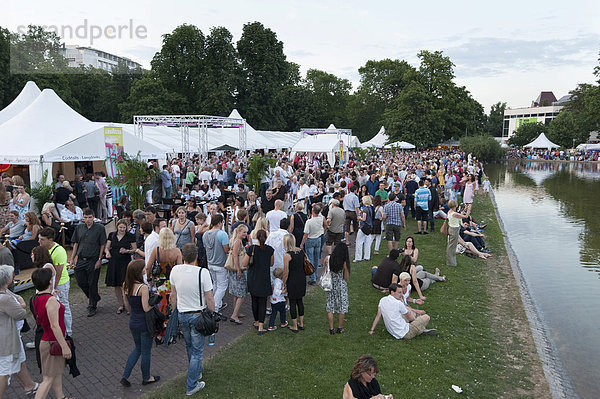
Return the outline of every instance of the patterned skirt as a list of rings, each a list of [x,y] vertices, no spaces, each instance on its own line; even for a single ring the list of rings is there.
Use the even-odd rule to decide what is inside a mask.
[[[237,272],[232,271],[228,271],[229,277],[229,293],[234,296],[238,298],[242,298],[246,296],[248,292],[247,289],[247,271],[242,271],[242,277],[238,279]]]
[[[339,271],[341,272],[335,273],[332,272],[332,291],[327,292],[326,307],[326,311],[330,313],[347,314],[349,305],[348,295],[348,291],[346,282],[343,278],[343,270]]]

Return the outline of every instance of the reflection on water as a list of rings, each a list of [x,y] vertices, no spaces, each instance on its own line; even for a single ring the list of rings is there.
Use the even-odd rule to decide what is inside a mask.
[[[548,328],[550,337],[558,349],[561,360],[573,382],[576,390],[581,397],[600,397],[600,381],[596,378],[600,367],[600,341],[597,337],[600,326],[600,170],[599,164],[522,162],[503,165],[490,165],[485,169],[493,184],[498,210],[502,219],[537,308]]]

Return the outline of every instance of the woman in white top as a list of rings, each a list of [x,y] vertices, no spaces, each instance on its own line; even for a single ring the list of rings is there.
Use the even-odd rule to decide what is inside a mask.
[[[458,204],[456,200],[451,200],[447,203],[450,209],[448,213],[448,234],[448,241],[446,253],[446,261],[447,265],[452,266],[457,266],[456,257],[456,249],[458,242],[460,227],[461,220],[468,217],[471,211],[470,206],[467,210],[466,214],[464,214],[457,212]]]

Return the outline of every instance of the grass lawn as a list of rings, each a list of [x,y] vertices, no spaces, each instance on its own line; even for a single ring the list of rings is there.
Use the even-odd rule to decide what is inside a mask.
[[[425,305],[420,306],[431,316],[430,328],[438,328],[439,336],[421,336],[409,341],[397,340],[387,333],[381,320],[374,336],[368,334],[381,294],[370,286],[370,268],[382,259],[387,247],[383,240],[381,255],[372,257],[371,262],[352,263],[349,283],[350,309],[345,320],[345,334],[329,335],[325,307],[325,294],[319,287],[311,287],[305,299],[305,331],[294,334],[283,328],[258,337],[253,329],[209,359],[205,359],[203,372],[207,387],[193,397],[230,398],[340,398],[354,361],[362,354],[369,353],[377,360],[380,371],[378,379],[384,393],[391,393],[397,398],[459,397],[450,387],[455,384],[464,390],[460,397],[480,398],[517,397],[545,397],[549,395],[517,289],[506,256],[503,239],[490,200],[477,197],[473,213],[476,219],[488,221],[486,232],[488,246],[494,250],[495,257],[487,261],[458,255],[459,267],[445,267],[445,237],[438,232],[426,236],[414,235],[416,224],[412,219],[403,237],[413,235],[420,252],[419,263],[432,273],[437,266],[448,279],[447,283],[434,283],[424,294],[427,298]],[[181,375],[150,394],[150,398],[185,398],[185,376]],[[436,230],[442,224],[436,220]]]

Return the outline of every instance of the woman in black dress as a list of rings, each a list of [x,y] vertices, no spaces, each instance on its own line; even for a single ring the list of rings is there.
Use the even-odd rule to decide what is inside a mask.
[[[303,201],[299,201],[294,204],[295,213],[292,216],[292,224],[291,222],[292,230],[292,234],[294,237],[296,243],[301,243],[304,234],[304,230],[305,224],[308,218],[307,214],[303,212],[305,206]]]
[[[261,229],[256,234],[259,244],[250,246],[247,250],[243,261],[243,265],[248,267],[248,276],[247,274],[248,290],[251,295],[254,320],[254,325],[258,330],[260,336],[268,331],[264,327],[264,322],[266,311],[266,305],[268,297],[272,294],[271,277],[270,268],[274,262],[274,249],[270,246],[264,245],[267,237],[266,231]],[[252,263],[250,263],[250,257],[252,257]]]
[[[282,241],[286,252],[284,256],[284,271],[283,280],[287,290],[290,307],[290,315],[292,323],[289,328],[292,332],[296,333],[300,330],[304,330],[304,311],[303,298],[306,293],[306,275],[304,271],[304,263],[305,253],[296,246],[296,240],[293,235],[287,234]]]
[[[119,306],[116,313],[121,314],[124,309],[122,286],[124,282],[128,264],[131,260],[131,254],[135,252],[136,248],[136,243],[135,236],[127,231],[127,222],[122,219],[117,224],[117,231],[110,233],[105,248],[105,255],[109,262],[107,270],[105,282],[107,286],[111,286],[115,288],[115,293]]]

